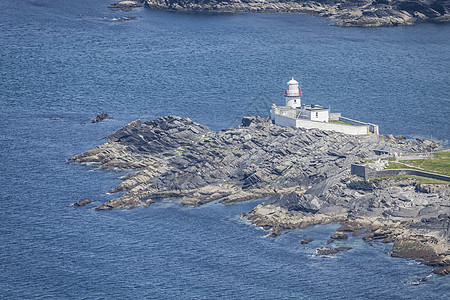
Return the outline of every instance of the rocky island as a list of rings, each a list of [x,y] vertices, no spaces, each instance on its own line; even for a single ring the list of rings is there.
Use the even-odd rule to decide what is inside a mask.
[[[255,224],[271,231],[267,236],[274,237],[289,229],[336,222],[342,225],[330,240],[347,238],[347,232],[361,236],[367,242],[378,240],[388,243],[394,242],[392,256],[419,258],[435,266],[450,266],[450,186],[446,184],[423,183],[413,178],[378,178],[367,180],[350,173],[351,163],[376,160],[378,153],[424,153],[438,150],[439,146],[431,141],[415,139],[396,138],[391,135],[375,135],[355,136],[329,131],[278,126],[260,117],[244,117],[240,126],[216,132],[187,118],[169,116],[144,122],[137,120],[105,138],[107,142],[70,159],[77,163],[99,165],[101,169],[136,170],[123,178],[123,182],[108,192],[113,193],[122,192],[123,195],[98,206],[96,210],[106,210],[118,208],[129,209],[141,206],[149,206],[159,198],[176,197],[185,205],[197,206],[216,200],[225,204],[266,197],[266,201],[242,216]],[[345,247],[335,251],[349,250]]]
[[[387,26],[410,25],[420,22],[450,22],[450,0],[289,0],[285,1],[275,0],[145,0],[146,5],[152,8],[182,11],[211,11],[234,12],[292,12],[305,13],[338,20],[332,25],[339,26],[349,26],[372,27]]]

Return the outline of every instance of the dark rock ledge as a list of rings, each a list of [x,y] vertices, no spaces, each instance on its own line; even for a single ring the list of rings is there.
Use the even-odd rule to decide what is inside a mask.
[[[98,165],[103,169],[131,169],[137,172],[125,176],[122,183],[112,189],[111,193],[124,192],[123,196],[100,205],[95,209],[131,208],[150,205],[158,197],[178,197],[184,205],[200,205],[216,200],[226,204],[269,196],[268,200],[243,216],[256,225],[273,231],[269,236],[274,237],[289,229],[339,221],[343,225],[332,238],[345,238],[350,231],[354,236],[361,235],[368,242],[375,241],[394,242],[393,256],[420,258],[432,265],[441,266],[450,264],[449,238],[450,208],[450,185],[438,185],[428,188],[409,179],[387,179],[368,183],[349,174],[350,165],[364,158],[374,157],[373,149],[404,153],[427,152],[439,147],[432,142],[415,139],[394,139],[381,136],[352,136],[339,133],[277,126],[259,117],[247,117],[243,119],[243,125],[216,132],[187,118],[170,116],[145,122],[135,121],[105,138],[107,142],[84,153],[70,158],[73,162]]]
[[[387,26],[410,25],[420,22],[450,22],[450,0],[289,0],[285,1],[275,0],[266,0],[266,1],[254,0],[145,0],[146,5],[152,8],[182,11],[251,12],[290,12],[305,13],[340,20],[332,25],[348,27],[349,26],[372,27]]]

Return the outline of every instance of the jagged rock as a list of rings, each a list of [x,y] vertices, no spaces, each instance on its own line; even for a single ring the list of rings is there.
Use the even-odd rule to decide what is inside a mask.
[[[358,236],[364,233],[366,231],[358,229],[353,231],[352,230],[352,235],[354,236]]]
[[[352,232],[356,231],[356,230],[361,228],[359,223],[354,222],[343,222],[339,228],[338,227],[337,231],[342,232]]]
[[[315,239],[311,237],[309,238],[303,239],[301,240],[301,244],[307,244],[313,241]]]
[[[450,274],[450,266],[443,266],[445,267],[438,268],[433,270],[432,272],[435,274],[442,275],[446,275]]]
[[[116,198],[96,207],[95,210],[101,210],[122,209],[130,209],[135,208],[141,206],[145,206],[145,203],[141,201],[136,197],[128,196],[123,196],[125,197]]]
[[[428,184],[424,184],[418,183],[417,185],[416,183],[415,190],[418,192],[432,194],[448,194],[450,191],[450,185],[444,185]]]
[[[420,236],[419,235],[415,236],[411,236],[403,238],[398,239],[395,241],[391,256],[395,257],[414,258],[421,258],[427,260],[435,260],[439,258],[439,256],[436,252],[436,250],[432,245],[437,243],[437,239],[433,237]]]
[[[106,113],[99,113],[95,118],[90,121],[92,123],[96,123],[101,121],[107,118],[108,116],[108,114]]]
[[[347,184],[347,185],[350,189],[368,191],[373,191],[374,187],[374,184],[369,182],[365,180],[355,180],[357,181],[352,181]]]
[[[387,237],[383,239],[382,242],[383,243],[391,243],[395,241],[395,238],[393,237]]]
[[[279,227],[274,227],[270,233],[265,237],[269,238],[273,238],[278,236],[281,235],[281,231]]]
[[[155,203],[155,201],[151,199],[147,199],[149,200],[146,200],[144,204],[143,205],[143,206],[148,207],[154,203]]]
[[[76,202],[71,205],[75,206],[84,206],[92,203],[94,201],[89,199],[83,199],[85,200],[81,200]]]
[[[316,252],[317,255],[329,255],[334,254],[341,251],[347,251],[353,248],[351,247],[336,247],[338,248],[322,249],[317,249]]]
[[[373,234],[369,234],[363,237],[363,239],[365,242],[369,242],[374,240],[374,234],[372,233]]]
[[[348,234],[344,232],[336,232],[334,233],[329,237],[336,240],[341,240],[348,239]]]

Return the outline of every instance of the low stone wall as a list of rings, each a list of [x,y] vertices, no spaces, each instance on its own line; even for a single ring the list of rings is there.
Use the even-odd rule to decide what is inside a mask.
[[[339,119],[339,121],[345,122],[356,126],[368,126],[369,132],[376,134],[379,134],[378,125],[363,122],[340,116]]]
[[[357,126],[341,124],[332,123],[324,122],[319,122],[300,119],[296,119],[296,127],[299,127],[309,129],[315,128],[319,129],[324,130],[339,132],[352,135],[365,135],[369,134],[368,127],[366,126]]]
[[[434,179],[439,180],[446,181],[450,182],[450,176],[447,176],[418,170],[410,169],[387,169],[389,170],[374,171],[376,172],[375,177],[382,176],[403,175],[411,175],[425,177]],[[373,175],[370,177],[374,177]]]
[[[423,171],[412,169],[388,169],[377,171],[370,168],[366,166],[355,164],[351,164],[351,174],[353,174],[362,177],[367,180],[374,177],[386,176],[403,175],[409,175],[425,177],[450,182],[450,176],[442,175]]]

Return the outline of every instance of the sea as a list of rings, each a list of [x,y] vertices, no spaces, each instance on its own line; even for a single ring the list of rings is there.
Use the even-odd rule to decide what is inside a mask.
[[[304,14],[284,13],[263,14],[243,13],[181,13],[140,8],[127,12],[108,9],[111,0],[0,0],[0,6],[0,299],[448,299],[450,295],[450,278],[431,274],[432,268],[415,260],[391,257],[392,244],[366,243],[357,237],[335,242],[333,246],[351,246],[352,250],[329,256],[315,256],[315,250],[322,247],[339,225],[316,226],[295,230],[276,238],[264,238],[268,232],[250,224],[239,216],[265,200],[261,199],[232,205],[223,205],[215,202],[199,207],[183,207],[177,199],[162,199],[149,207],[130,210],[94,211],[94,207],[119,195],[107,194],[127,172],[99,170],[96,166],[69,164],[68,158],[105,142],[102,138],[136,119],[147,120],[168,115],[188,117],[216,131],[238,125],[243,116],[256,115],[267,117],[272,103],[284,105],[283,92],[292,76],[301,83],[303,103],[325,105],[347,117],[378,124],[382,134],[434,140],[447,147],[450,135],[450,24],[421,24],[405,27],[377,28],[342,28],[330,26],[333,21]],[[100,112],[107,112],[111,118],[99,123],[88,122]],[[94,204],[76,208],[70,204],[86,198],[94,200]],[[306,246],[299,243],[306,236],[315,240]],[[128,15],[136,20],[121,21]]]

